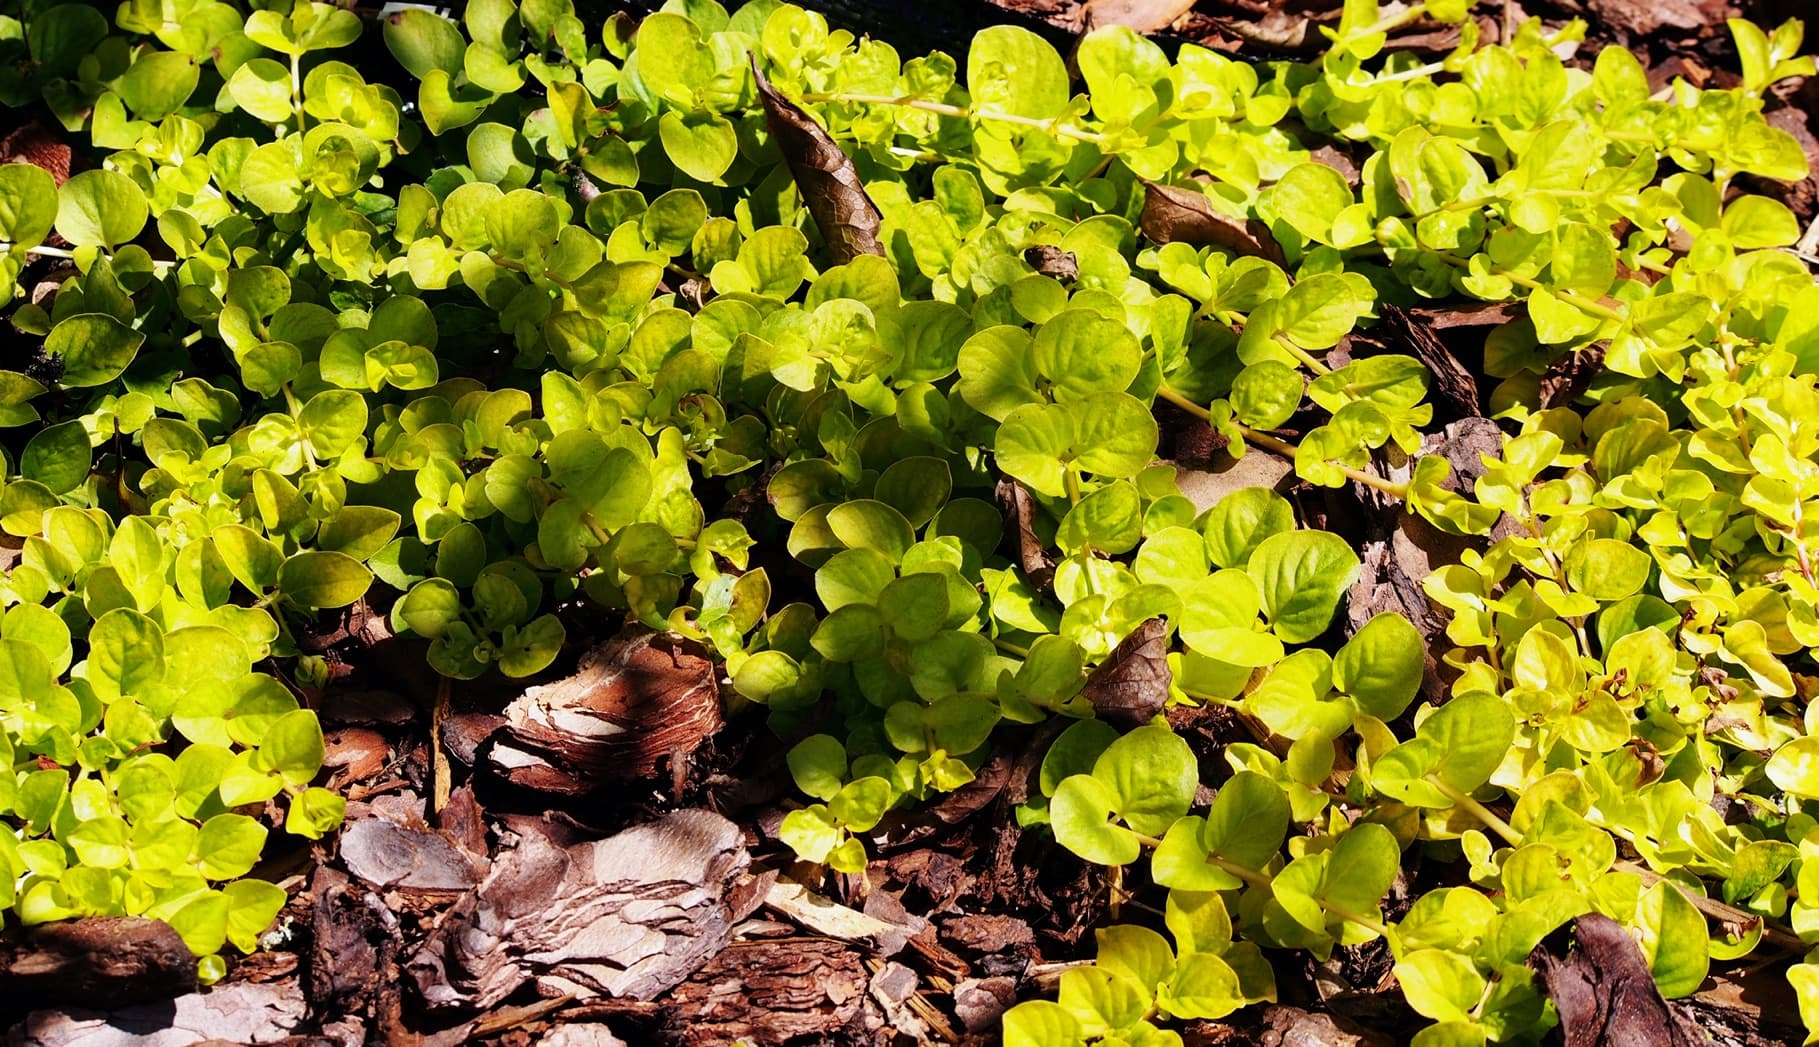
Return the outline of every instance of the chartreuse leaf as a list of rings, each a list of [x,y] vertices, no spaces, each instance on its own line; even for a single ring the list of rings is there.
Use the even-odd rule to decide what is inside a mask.
[[[1257,773],[1242,770],[1221,787],[1205,817],[1191,816],[1180,819],[1170,828],[1152,859],[1152,875],[1159,884],[1181,890],[1202,891],[1237,889],[1259,878],[1282,844],[1289,826],[1290,808],[1281,786]]]
[[[1139,835],[1154,836],[1164,832],[1188,811],[1198,777],[1192,753],[1181,739],[1165,727],[1145,725],[1111,743],[1094,762],[1092,772],[1072,775],[1059,783],[1050,802],[1051,820],[1057,841],[1085,859],[1104,865],[1123,865],[1134,861],[1140,853]]]
[[[1383,613],[1373,618],[1338,651],[1333,660],[1333,685],[1358,700],[1364,710],[1382,720],[1390,720],[1401,714],[1419,689],[1424,669],[1425,652],[1421,637],[1407,619],[1396,613]]]
[[[1012,26],[995,26],[977,33],[968,51],[967,82],[973,86],[975,103],[1015,115],[1046,120],[1059,116],[1069,100],[1068,76],[1060,55],[1043,39],[1026,29]]]
[[[31,247],[42,243],[54,224],[59,208],[58,189],[50,173],[34,165],[23,163],[0,164],[0,239],[17,247]]]
[[[1663,996],[1671,999],[1692,995],[1704,981],[1709,967],[1709,946],[1704,917],[1672,881],[1662,880],[1644,894],[1638,907],[1637,922],[1643,955]]]
[[[1168,930],[1104,928],[1097,962],[1004,1017],[1008,1043],[1179,1043],[1169,1026],[1274,997],[1260,943],[1315,955],[1376,935],[1403,845],[1426,857],[1391,944],[1421,1046],[1535,1041],[1553,1020],[1525,957],[1552,930],[1591,910],[1622,921],[1670,997],[1761,940],[1819,933],[1809,802],[1819,797],[1808,683],[1819,632],[1812,535],[1819,297],[1798,252],[1802,217],[1768,186],[1804,177],[1801,144],[1764,116],[1781,80],[1812,74],[1799,27],[1731,24],[1741,75],[1655,98],[1640,60],[1611,47],[1572,71],[1537,22],[1496,44],[1480,39],[1462,0],[1342,3],[1325,55],[1254,66],[1114,27],[1086,34],[1073,61],[1024,28],[990,27],[955,60],[900,55],[789,4],[676,0],[649,17],[586,25],[567,0],[473,0],[454,18],[408,4],[378,16],[386,52],[346,4],[36,4],[0,24],[5,105],[54,117],[50,141],[25,127],[0,175],[0,284],[21,352],[0,374],[0,523],[12,538],[0,608],[0,903],[26,924],[83,915],[150,915],[176,927],[209,982],[227,973],[219,948],[255,948],[285,896],[247,877],[274,829],[315,840],[335,832],[346,801],[321,785],[322,728],[297,697],[332,684],[310,638],[381,608],[447,678],[530,677],[561,665],[569,622],[637,622],[765,706],[802,799],[778,832],[804,859],[857,875],[888,812],[990,775],[998,725],[1101,709],[1251,725],[1258,737],[1205,748],[1153,720],[1127,734],[1088,719],[1059,734],[1019,815],[1089,861],[1129,865],[1150,848]],[[750,88],[752,57],[791,105],[878,234],[849,259],[810,234],[803,196]],[[1412,17],[1462,26],[1451,55],[1411,57],[1394,46]],[[1724,898],[1750,933],[1716,940],[1685,890]],[[1181,483],[1157,455],[1226,464],[1262,452],[1224,477]],[[1514,320],[1460,343],[1463,300]],[[1473,374],[1428,377],[1437,333]],[[1789,975],[1804,1010],[1819,1015],[1819,980],[1801,963]],[[1618,839],[1661,883],[1614,868]],[[1292,458],[1297,502],[1264,489]]]
[[[1264,615],[1270,620],[1273,631],[1286,642],[1305,642],[1325,631],[1343,595],[1359,569],[1358,557],[1341,537],[1326,531],[1294,531],[1274,534],[1258,543],[1246,562],[1246,569],[1262,594]]]
[[[113,170],[97,169],[73,175],[57,192],[58,208],[55,223],[56,231],[67,241],[78,246],[114,247],[132,240],[143,228],[149,216],[149,207],[141,188],[125,175]]]

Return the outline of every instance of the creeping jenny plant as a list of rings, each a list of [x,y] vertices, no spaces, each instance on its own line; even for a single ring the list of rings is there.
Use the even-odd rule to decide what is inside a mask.
[[[0,102],[41,105],[80,145],[76,175],[0,166],[0,299],[42,353],[0,372],[1,528],[20,551],[0,586],[0,901],[25,923],[111,912],[166,918],[217,977],[224,943],[249,951],[284,902],[277,887],[250,878],[279,804],[284,831],[316,838],[339,824],[342,801],[316,786],[322,733],[283,676],[322,678],[295,638],[319,612],[368,600],[451,678],[540,673],[565,646],[561,605],[602,607],[716,651],[738,701],[765,704],[803,794],[781,831],[803,859],[854,872],[887,814],[970,782],[1000,725],[1067,717],[1022,816],[1092,863],[1148,866],[1163,923],[1101,929],[1098,960],[1004,1019],[1010,1044],[1177,1043],[1170,1020],[1219,1017],[1276,992],[1266,952],[1385,943],[1424,1046],[1536,1041],[1558,1021],[1524,961],[1543,935],[1594,910],[1629,927],[1665,995],[1693,993],[1714,961],[1819,943],[1818,745],[1808,650],[1819,637],[1819,297],[1785,205],[1737,188],[1806,174],[1800,146],[1761,115],[1770,84],[1814,71],[1793,21],[1770,33],[1737,21],[1738,87],[1655,91],[1627,51],[1577,54],[1583,26],[1528,23],[1489,46],[1458,0],[1429,0],[1383,16],[1374,0],[1349,0],[1319,60],[1251,65],[1190,45],[1174,59],[1124,28],[1088,34],[1074,64],[1020,28],[984,30],[965,57],[903,57],[788,4],[673,0],[645,20],[583,24],[567,0],[474,0],[456,22],[413,7],[376,21],[319,1],[45,3],[0,20]],[[1394,614],[1333,636],[1360,558],[1269,490],[1238,490],[1202,512],[1158,463],[1157,401],[1208,421],[1233,453],[1274,452],[1311,485],[1363,484],[1475,545],[1424,583],[1451,620],[1437,649]],[[1468,485],[1422,445],[1434,419],[1425,367],[1410,355],[1328,355],[1391,304],[1508,302],[1483,362],[1508,442]],[[1135,629],[1160,622],[1175,702],[1230,705],[1254,731],[1210,777],[1161,720],[1123,733],[1093,718],[1085,681]],[[880,215],[882,255],[830,255],[767,127],[752,62],[850,155]],[[1138,232],[1149,192],[1264,230],[1275,251],[1154,241]],[[1384,50],[1387,32],[1418,17],[1460,24],[1460,47],[1435,63]],[[1470,872],[1388,912],[1391,883],[1428,857]],[[1572,403],[1543,399],[1549,369],[1603,359]],[[1809,1024],[1819,1027],[1819,962],[1790,970]],[[1449,700],[1416,704],[1430,654],[1448,669]],[[1035,246],[1066,251],[1078,271],[1063,281],[1025,259]],[[993,503],[1001,481],[1032,506],[1027,531]],[[1354,180],[1314,158],[1330,142],[1363,159]]]

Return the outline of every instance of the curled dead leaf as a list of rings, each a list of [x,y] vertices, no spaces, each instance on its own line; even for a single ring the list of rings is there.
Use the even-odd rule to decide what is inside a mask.
[[[1014,480],[1005,477],[999,481],[995,491],[996,499],[1014,534],[1017,548],[1016,563],[1034,587],[1040,590],[1048,588],[1053,580],[1056,566],[1047,553],[1044,544],[1033,530],[1035,506],[1030,493]]]
[[[1167,660],[1167,630],[1161,618],[1150,618],[1133,630],[1087,678],[1082,692],[1102,718],[1121,727],[1136,727],[1146,723],[1161,711],[1166,703],[1172,676]]]
[[[864,189],[853,162],[811,116],[777,92],[762,73],[754,56],[752,68],[770,132],[783,155],[801,195],[823,237],[836,264],[844,264],[861,254],[885,255],[879,239],[882,217]]]

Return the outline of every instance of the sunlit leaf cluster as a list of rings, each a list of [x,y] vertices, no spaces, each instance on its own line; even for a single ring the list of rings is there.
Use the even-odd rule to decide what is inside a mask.
[[[0,166],[0,294],[17,335],[40,350],[0,370],[0,530],[18,552],[0,590],[0,902],[26,922],[117,912],[169,919],[215,977],[224,943],[250,951],[284,901],[277,887],[247,878],[272,827],[315,838],[339,824],[342,801],[316,786],[323,736],[298,694],[329,674],[301,643],[342,607],[373,606],[446,677],[533,677],[560,663],[575,622],[624,619],[699,642],[722,662],[733,702],[764,705],[803,798],[780,831],[802,859],[854,873],[889,820],[972,780],[1004,725],[1064,721],[1019,818],[1125,882],[1155,885],[1161,925],[1103,928],[1098,961],[1005,1017],[1011,1044],[1172,1043],[1171,1020],[1220,1017],[1276,994],[1266,949],[1314,954],[1384,940],[1425,1047],[1537,1041],[1557,1020],[1525,959],[1547,933],[1593,910],[1630,927],[1666,995],[1693,993],[1712,962],[1819,937],[1819,891],[1803,864],[1819,847],[1819,746],[1808,711],[1819,626],[1819,299],[1786,205],[1737,188],[1806,174],[1800,145],[1761,115],[1770,85],[1812,71],[1796,22],[1769,33],[1737,21],[1738,87],[1655,91],[1628,51],[1581,52],[1582,25],[1532,22],[1491,46],[1453,0],[1382,11],[1351,0],[1317,61],[1251,64],[1187,44],[1174,56],[1124,28],[1088,34],[1071,62],[1023,29],[986,29],[965,56],[905,57],[788,4],[673,0],[647,19],[584,24],[567,0],[474,0],[455,21],[412,7],[377,18],[314,1],[129,0],[116,6],[32,3],[0,24],[0,102],[42,104],[78,147],[75,175]],[[1306,484],[1370,489],[1469,547],[1423,583],[1450,621],[1437,644],[1391,613],[1340,636],[1359,554],[1262,488],[1195,505],[1159,456],[1162,417],[1204,419],[1232,454],[1280,454]],[[1435,452],[1429,371],[1415,356],[1366,350],[1386,307],[1507,303],[1483,353],[1505,447],[1466,478]],[[1251,733],[1204,765],[1162,719],[1125,730],[1095,716],[1096,679],[1140,628],[1161,636],[1172,704],[1229,706]],[[849,155],[878,216],[880,255],[828,249],[874,239],[819,228],[768,123],[754,68]],[[1385,49],[1386,35],[1418,18],[1460,24],[1459,48],[1435,62]],[[1384,897],[1423,862],[1470,871],[1392,911]],[[1163,235],[1155,204],[1227,230],[1209,243]],[[1819,1026],[1819,963],[1790,975]],[[1596,376],[1557,399],[1555,375],[1583,358]],[[1350,178],[1321,146],[1362,159]]]

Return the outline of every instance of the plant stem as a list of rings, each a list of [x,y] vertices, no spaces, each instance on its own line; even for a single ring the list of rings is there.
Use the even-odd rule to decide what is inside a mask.
[[[1407,81],[1445,71],[1445,62],[1434,62],[1399,72],[1375,77],[1373,83],[1378,84]]]
[[[1639,863],[1621,859],[1612,866],[1613,870],[1637,875],[1649,887],[1664,881],[1672,884],[1699,911],[1709,917],[1725,923],[1747,925],[1753,922],[1761,925],[1764,938],[1785,949],[1803,953],[1808,947],[1807,943],[1789,929],[1758,914],[1739,909],[1709,897],[1695,893],[1685,885],[1670,879]]]
[[[1275,339],[1276,343],[1287,351],[1306,367],[1317,375],[1324,375],[1332,372],[1329,367],[1306,351],[1295,345],[1287,339],[1279,336]]]
[[[297,120],[297,132],[301,134],[306,129],[306,114],[304,108],[302,94],[302,80],[300,68],[300,54],[294,53],[290,56],[290,68],[293,105]]]
[[[1573,291],[1549,289],[1554,296],[1588,314],[1621,324],[1627,322],[1627,316],[1622,312]],[[1531,292],[1546,288],[1540,281],[1500,268],[1492,267],[1491,273]],[[1462,268],[1469,268],[1469,260],[1458,255],[1443,251],[1435,251],[1435,255],[1450,264]]]
[[[1178,407],[1203,421],[1210,421],[1211,416],[1209,411],[1181,393],[1164,384],[1158,386],[1157,393],[1158,397]]]
[[[1390,928],[1379,920],[1334,905],[1323,899],[1316,897],[1312,899],[1320,908],[1334,916],[1386,938],[1390,935]],[[1215,855],[1208,855],[1208,863],[1251,885],[1269,889],[1272,883],[1270,876]]]
[[[1062,137],[1103,145],[1107,140],[1105,135],[1060,123],[1056,120],[1047,120],[989,109],[963,107],[915,97],[849,92],[820,92],[801,95],[801,101],[813,103],[849,103],[899,106],[956,118],[987,120],[1034,128]]]
[[[1355,39],[1380,33],[1387,33],[1417,19],[1426,13],[1426,3],[1412,5],[1401,12],[1380,18],[1377,22],[1359,31],[1350,38]]]
[[[1010,654],[1019,657],[1027,658],[1029,654],[1029,649],[1014,644],[997,637],[993,637],[992,642],[996,648]]]
[[[1440,779],[1437,775],[1429,774],[1425,779],[1448,797],[1458,807],[1470,813],[1512,846],[1521,846],[1522,836],[1507,822],[1471,796]]]

